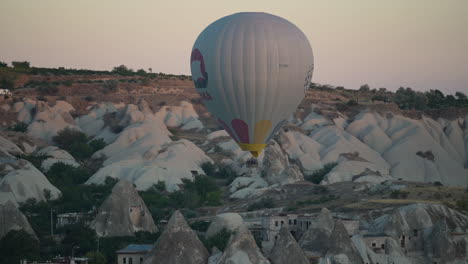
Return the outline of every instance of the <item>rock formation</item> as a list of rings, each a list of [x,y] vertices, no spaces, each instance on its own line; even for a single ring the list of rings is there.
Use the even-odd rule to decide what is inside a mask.
[[[279,237],[276,241],[274,246],[271,251],[269,258],[272,264],[286,264],[290,263],[301,264],[310,264],[304,253],[300,247],[287,228],[284,227],[280,230]]]
[[[97,216],[96,217],[92,224],[98,235],[107,237],[118,236],[134,236],[134,233],[138,231],[145,231],[153,233],[157,232],[158,230],[148,209],[141,198],[138,193],[130,182],[123,180],[121,180],[114,186],[110,195],[103,203],[98,210]]]
[[[35,233],[29,223],[27,219],[15,205],[13,202],[9,201],[4,204],[0,204],[0,239],[10,231],[13,230],[23,230],[37,238]]]
[[[234,264],[238,263],[247,264],[266,264],[270,263],[262,254],[256,244],[254,239],[252,235],[248,229],[244,227],[239,229],[234,235],[232,235],[224,252],[218,264]]]
[[[207,250],[192,229],[188,225],[182,214],[177,210],[172,216],[163,232],[156,242],[152,251],[145,257],[144,264],[168,263],[189,264],[206,264],[208,260],[209,254]]]
[[[205,236],[208,238],[216,234],[222,230],[224,228],[230,231],[235,231],[242,227],[244,224],[244,222],[242,218],[239,214],[235,213],[223,213],[225,214],[216,215],[218,216],[214,217],[211,223],[206,232]]]

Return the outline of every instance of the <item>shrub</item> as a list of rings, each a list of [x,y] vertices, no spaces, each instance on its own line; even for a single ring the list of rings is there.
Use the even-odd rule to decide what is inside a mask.
[[[205,247],[209,249],[210,249],[214,247],[218,248],[220,251],[224,251],[230,238],[233,233],[225,228],[223,228],[223,229],[214,235],[213,235],[204,241]]]
[[[406,199],[408,197],[409,193],[409,192],[397,190],[395,190],[390,193],[390,197],[396,199]]]
[[[23,230],[12,230],[0,239],[0,249],[1,263],[20,263],[21,259],[35,260],[39,260],[40,251],[39,248],[39,241],[31,235]]]
[[[41,85],[37,87],[36,86],[36,91],[37,91],[42,95],[53,95],[57,93],[58,91],[58,90],[57,86],[49,83]]]
[[[124,65],[122,65],[114,67],[112,71],[111,72],[118,75],[125,76],[129,76],[134,74],[133,70]]]
[[[200,166],[205,173],[206,175],[210,176],[214,176],[216,171],[216,168],[214,164],[210,162],[205,162],[200,165],[202,166]]]
[[[102,149],[106,146],[106,142],[101,138],[97,138],[99,139],[93,139],[93,140],[89,142],[89,144],[93,151],[93,153]]]
[[[272,208],[274,207],[274,203],[272,199],[270,198],[262,198],[261,200],[252,203],[248,206],[247,211],[251,211],[268,208]]]
[[[73,85],[73,81],[71,80],[67,80],[63,81],[63,83],[64,86],[71,87]]]
[[[28,125],[22,122],[18,122],[20,123],[16,123],[14,126],[10,127],[10,130],[18,132],[26,132],[28,127]]]
[[[94,152],[92,147],[88,144],[85,142],[75,142],[71,144],[67,149],[73,157],[77,158],[75,159],[84,160],[90,158]]]
[[[211,222],[210,221],[202,220],[198,220],[200,221],[196,221],[191,224],[190,223],[190,227],[194,230],[202,232],[206,232]]]
[[[116,80],[109,80],[103,83],[105,84],[103,85],[107,90],[112,91],[116,91],[118,90],[119,82]]]
[[[437,181],[432,184],[435,186],[443,186],[443,184],[439,181]]]
[[[305,179],[313,183],[318,184],[322,181],[326,174],[327,174],[339,163],[333,162],[332,163],[328,163],[321,169],[315,171],[311,174],[310,175],[306,175]]]
[[[87,142],[88,139],[86,135],[82,132],[78,130],[70,128],[71,127],[66,127],[58,132],[57,135],[52,138],[53,142],[55,142],[59,148],[64,149],[69,149],[70,143],[73,142],[79,142],[77,143]]]
[[[84,183],[91,176],[90,172],[83,168],[77,167],[79,168],[64,163],[58,162],[53,164],[45,174],[49,181],[55,186],[60,189],[64,186],[72,186]]]
[[[359,105],[357,101],[353,99],[349,100],[346,104],[348,106],[355,106]]]

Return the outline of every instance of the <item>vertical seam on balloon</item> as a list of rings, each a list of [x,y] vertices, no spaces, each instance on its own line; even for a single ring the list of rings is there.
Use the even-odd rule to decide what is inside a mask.
[[[265,56],[267,68],[263,70],[264,76],[261,77],[265,80],[263,83],[262,89],[262,93],[260,97],[261,99],[261,105],[262,103],[261,109],[262,109],[260,114],[261,118],[259,119],[264,119],[266,111],[267,105],[266,101],[269,82],[269,78],[268,78],[270,70],[271,64],[271,59],[269,56],[269,51],[267,43],[268,39],[266,30],[264,27],[262,30],[263,37],[262,35],[263,43],[263,52],[267,55]]]
[[[231,94],[232,100],[236,102],[232,104],[235,110],[235,112],[230,112],[232,113],[231,120],[236,118],[240,118],[241,113],[239,104],[239,100],[237,92],[237,91],[241,89],[235,89],[235,83],[234,77],[232,73],[234,68],[233,65],[234,47],[233,49],[234,43],[234,36],[236,36],[235,32],[236,33],[238,29],[239,28],[238,23],[235,23],[232,30],[231,29],[232,34],[231,43],[231,48],[229,58],[230,56],[230,70],[231,78],[229,78],[230,82],[231,85],[229,90],[231,91],[230,96]]]
[[[275,93],[274,94],[275,102],[273,105],[274,109],[279,109],[279,101],[280,99],[278,95],[279,86],[279,82],[278,78],[280,77],[280,70],[279,63],[281,63],[280,58],[280,52],[278,38],[277,34],[272,30],[272,36],[274,39],[273,43],[275,43],[275,47],[276,53],[277,63],[273,66],[277,67],[277,74],[274,74],[275,78],[274,84],[275,88],[274,89]],[[277,116],[277,111],[274,111],[272,108],[272,116]]]
[[[224,80],[225,79],[221,78],[222,74],[221,60],[221,56],[220,55],[222,51],[223,44],[226,27],[223,27],[223,28],[218,37],[216,41],[216,53],[215,60],[216,58],[215,70],[217,77],[217,83],[218,85],[220,81],[223,91],[218,93],[224,102],[227,102],[226,97],[224,85]],[[229,108],[230,110],[230,106],[226,106]],[[225,118],[225,115],[223,115],[223,118]],[[220,118],[220,116],[217,117]]]

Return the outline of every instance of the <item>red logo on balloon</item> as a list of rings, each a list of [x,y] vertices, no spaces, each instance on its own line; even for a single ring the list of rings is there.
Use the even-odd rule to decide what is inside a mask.
[[[203,56],[199,50],[198,49],[194,49],[191,54],[191,65],[195,62],[199,62],[199,72],[194,72],[192,68],[192,71],[193,79],[196,88],[206,88],[207,86],[208,79],[208,75],[206,71]]]

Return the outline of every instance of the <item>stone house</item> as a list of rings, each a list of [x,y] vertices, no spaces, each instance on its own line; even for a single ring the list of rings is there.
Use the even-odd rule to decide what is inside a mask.
[[[116,252],[117,264],[142,264],[145,256],[146,255],[153,249],[153,244],[131,244]]]

